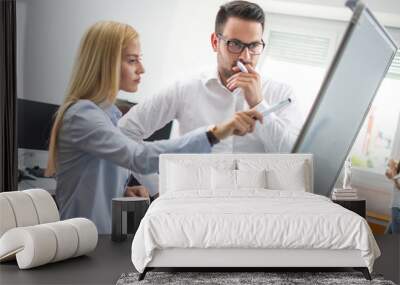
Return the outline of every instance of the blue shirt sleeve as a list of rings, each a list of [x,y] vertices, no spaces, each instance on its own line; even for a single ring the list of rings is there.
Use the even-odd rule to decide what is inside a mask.
[[[159,156],[162,153],[210,153],[211,147],[204,129],[197,129],[177,139],[154,142],[147,142],[141,143],[131,140],[122,133],[111,121],[105,112],[99,107],[90,101],[68,110],[64,118],[62,131],[67,131],[70,140],[73,145],[80,150],[91,154],[95,156],[112,162],[123,167],[142,174],[146,174],[153,173],[158,171]]]

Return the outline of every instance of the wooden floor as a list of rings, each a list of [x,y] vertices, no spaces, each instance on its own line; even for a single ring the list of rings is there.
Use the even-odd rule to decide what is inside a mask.
[[[115,284],[122,273],[135,271],[130,259],[130,251],[132,238],[120,243],[111,242],[110,236],[100,236],[98,245],[95,251],[88,255],[28,270],[19,270],[15,261],[6,263],[0,264],[0,285],[13,284]],[[400,235],[395,236],[392,235],[376,236],[376,239],[382,252],[382,256],[375,261],[374,272],[384,274],[385,279],[391,280],[398,284],[400,283]]]
[[[382,235],[384,234],[388,224],[389,224],[391,218],[389,215],[381,214],[371,211],[367,211],[367,220],[370,227],[374,235]]]

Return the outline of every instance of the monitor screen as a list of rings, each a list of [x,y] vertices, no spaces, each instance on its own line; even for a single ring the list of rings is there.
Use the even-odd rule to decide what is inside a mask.
[[[53,117],[60,106],[57,105],[22,99],[17,99],[17,133],[18,131],[17,139],[19,148],[42,150],[47,150],[53,121]]]
[[[314,193],[328,196],[333,188],[340,173],[343,164],[351,148],[367,114],[376,93],[388,69],[397,50],[396,45],[387,32],[379,23],[368,8],[360,2],[354,7],[354,12],[338,50],[333,60],[312,108],[292,151],[294,153],[313,153],[314,165]]]
[[[151,135],[147,138],[143,139],[146,141],[155,141],[169,139],[171,133],[173,121],[170,121],[170,122],[158,130],[157,130]],[[136,105],[138,104],[119,99],[117,99],[115,103],[115,104],[119,109],[122,113],[122,115],[125,115],[130,109]]]

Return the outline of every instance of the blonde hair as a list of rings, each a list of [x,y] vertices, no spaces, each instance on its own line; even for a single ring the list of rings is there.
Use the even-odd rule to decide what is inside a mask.
[[[126,24],[112,21],[103,21],[97,23],[90,27],[82,39],[80,45],[78,56],[75,61],[72,75],[66,97],[63,103],[57,111],[50,138],[49,149],[49,156],[46,174],[51,175],[55,174],[56,170],[57,150],[57,141],[59,129],[61,128],[64,115],[68,108],[81,99],[87,99],[93,101],[96,105],[105,102],[114,102],[119,90],[121,58],[122,51],[130,41],[136,39],[138,35],[137,31],[132,27]]]

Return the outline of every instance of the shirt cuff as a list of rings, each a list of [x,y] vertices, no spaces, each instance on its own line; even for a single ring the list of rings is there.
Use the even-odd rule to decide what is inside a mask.
[[[271,106],[263,99],[261,102],[254,107],[252,108],[254,109],[262,114],[263,114],[263,112],[267,111]],[[271,113],[267,116],[268,120],[273,120],[278,118],[276,114],[275,113]]]
[[[205,148],[202,152],[206,153],[210,153],[212,149],[212,145],[209,140],[207,134],[208,129],[209,131],[209,126],[202,126],[204,127],[200,127],[190,132],[191,133],[196,135],[204,146],[205,146]]]

